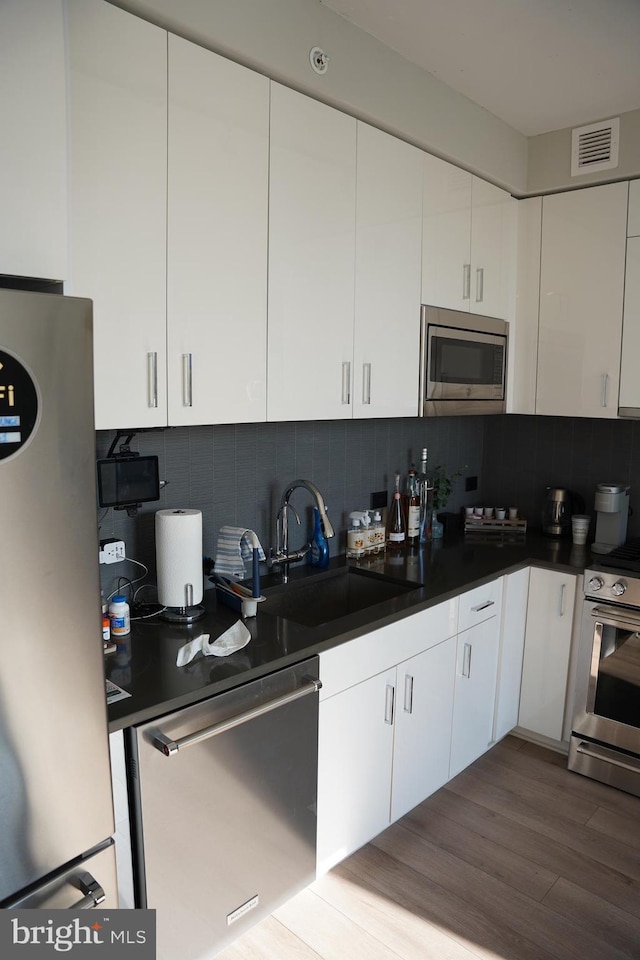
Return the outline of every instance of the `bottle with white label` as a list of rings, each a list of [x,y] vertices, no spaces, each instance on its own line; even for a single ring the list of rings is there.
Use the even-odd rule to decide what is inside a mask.
[[[346,556],[349,558],[359,558],[364,556],[365,550],[364,534],[361,523],[360,518],[353,518],[347,533],[347,545]]]
[[[420,538],[420,498],[417,485],[417,479],[415,471],[413,469],[409,471],[407,483],[407,541],[410,546],[414,546],[418,545]]]
[[[130,632],[130,610],[125,596],[118,595],[113,597],[109,605],[109,614],[111,638],[117,642],[121,638],[128,636]]]
[[[391,551],[402,551],[406,545],[406,526],[404,514],[402,507],[400,488],[400,473],[395,473],[395,487],[387,521],[386,535],[387,548]]]

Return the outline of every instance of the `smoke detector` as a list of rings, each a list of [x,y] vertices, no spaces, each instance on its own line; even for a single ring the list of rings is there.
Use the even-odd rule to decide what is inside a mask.
[[[322,75],[326,73],[328,68],[329,57],[325,53],[320,47],[314,46],[309,53],[309,58],[312,69],[318,74]]]
[[[616,118],[572,129],[571,176],[576,176],[608,169],[612,169],[618,167],[619,139],[619,118]]]

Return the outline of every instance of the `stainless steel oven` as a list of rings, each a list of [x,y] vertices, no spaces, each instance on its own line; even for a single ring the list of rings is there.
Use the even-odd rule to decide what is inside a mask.
[[[423,306],[421,316],[420,390],[419,416],[501,413],[505,412],[508,323],[498,319],[430,306]]]
[[[640,580],[634,572],[594,568],[585,572],[585,601],[583,607],[578,663],[576,706],[569,752],[569,769],[640,796]]]

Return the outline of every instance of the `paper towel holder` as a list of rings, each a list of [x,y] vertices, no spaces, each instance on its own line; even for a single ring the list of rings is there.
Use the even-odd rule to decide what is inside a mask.
[[[185,607],[166,607],[161,614],[161,618],[169,622],[176,623],[190,623],[202,617],[205,613],[205,609],[203,603],[193,604],[193,585],[189,583],[184,585],[185,593]]]

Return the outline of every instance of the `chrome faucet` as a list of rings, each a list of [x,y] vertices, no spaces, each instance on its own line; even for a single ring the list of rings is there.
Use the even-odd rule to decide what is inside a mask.
[[[288,484],[282,494],[276,520],[276,548],[271,548],[267,565],[281,568],[283,582],[288,583],[289,564],[303,560],[311,546],[310,540],[299,550],[289,552],[289,510],[294,513],[298,526],[301,522],[297,511],[288,503],[294,490],[299,487],[304,487],[310,492],[318,509],[326,538],[331,538],[336,535],[327,514],[327,510],[322,494],[313,482],[303,479],[297,479]]]

